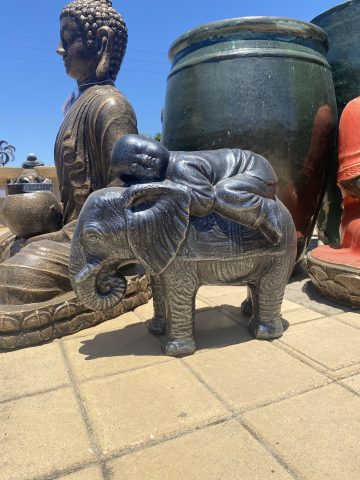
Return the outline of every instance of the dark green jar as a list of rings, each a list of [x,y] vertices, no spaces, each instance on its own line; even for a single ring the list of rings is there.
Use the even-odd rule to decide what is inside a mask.
[[[325,31],[311,24],[286,18],[266,17],[247,17],[220,21],[205,25],[188,32],[182,36],[171,46],[169,54],[172,66],[168,82],[163,121],[163,143],[171,150],[206,150],[226,147],[248,149],[265,156],[271,163],[278,177],[278,195],[292,213],[296,225],[298,237],[298,258],[302,257],[313,230],[325,188],[327,173],[333,152],[337,125],[337,112],[333,82],[330,68],[324,56],[328,52],[329,41]]]
[[[314,18],[312,22],[326,31],[330,39],[330,48],[327,55],[327,59],[332,69],[335,89],[339,114],[340,115],[348,102],[356,97],[360,96],[360,32],[359,28],[360,20],[360,0],[352,0],[341,4],[329,10]]]
[[[311,22],[325,30],[330,39],[330,48],[326,57],[332,69],[339,116],[340,117],[344,108],[349,101],[360,96],[360,34],[359,30],[360,18],[360,0],[354,0],[343,3],[314,18]],[[337,164],[334,164],[330,177],[330,184],[325,198],[324,207],[320,213],[319,226],[324,232],[330,243],[339,243],[339,228],[341,213],[341,205],[342,199],[340,191],[336,184],[337,172]]]

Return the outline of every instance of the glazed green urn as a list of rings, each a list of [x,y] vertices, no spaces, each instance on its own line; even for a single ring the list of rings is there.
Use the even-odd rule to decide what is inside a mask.
[[[312,234],[325,190],[328,172],[333,157],[337,130],[337,109],[332,74],[325,56],[329,47],[329,38],[322,29],[312,24],[287,18],[269,17],[248,17],[220,21],[201,26],[184,34],[171,45],[169,55],[172,65],[168,80],[163,119],[162,141],[169,150],[205,150],[223,148],[240,148],[253,151],[262,155],[270,161],[278,177],[278,196],[291,212],[296,226],[298,241],[298,259],[302,258]]]
[[[360,36],[359,32],[360,12],[360,0],[352,0],[340,4],[314,18],[312,22],[326,31],[330,40],[330,47],[326,57],[332,69],[339,116],[339,119],[347,103],[360,95]],[[334,163],[330,176],[330,181],[322,211],[320,213],[319,223],[320,231],[323,230],[329,243],[339,243],[339,228],[341,213],[341,205],[342,199],[340,191],[336,184],[337,168],[337,163]]]

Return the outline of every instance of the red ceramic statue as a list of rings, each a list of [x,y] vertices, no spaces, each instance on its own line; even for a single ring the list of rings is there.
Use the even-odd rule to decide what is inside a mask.
[[[323,294],[353,307],[360,307],[360,96],[347,105],[341,117],[339,129],[339,167],[337,180],[343,195],[343,210],[341,222],[341,242],[340,246],[326,245],[316,248],[308,255],[307,262],[310,276],[313,282]]]

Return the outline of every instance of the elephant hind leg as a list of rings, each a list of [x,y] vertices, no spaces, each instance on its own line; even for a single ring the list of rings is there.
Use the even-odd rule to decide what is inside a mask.
[[[271,266],[252,291],[253,309],[253,313],[249,323],[249,331],[255,338],[265,340],[275,339],[281,337],[283,333],[283,326],[281,316],[281,307],[284,295],[286,285],[290,276],[293,265],[288,256],[274,257]]]
[[[253,313],[253,307],[252,292],[255,288],[255,286],[249,283],[247,287],[247,298],[242,302],[241,306],[241,310],[243,314],[247,317],[252,317]]]

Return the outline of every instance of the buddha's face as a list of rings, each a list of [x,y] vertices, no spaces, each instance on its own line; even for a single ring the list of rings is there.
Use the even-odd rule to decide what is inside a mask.
[[[79,85],[96,80],[96,71],[98,60],[95,51],[88,47],[76,20],[68,16],[62,18],[60,23],[61,29],[61,40],[57,51],[63,58],[67,74],[78,82]]]

